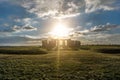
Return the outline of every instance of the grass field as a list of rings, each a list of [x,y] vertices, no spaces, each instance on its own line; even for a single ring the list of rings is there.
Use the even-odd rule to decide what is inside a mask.
[[[0,50],[0,80],[120,80],[120,46],[81,46],[79,50],[68,50],[50,51],[45,51],[41,49],[38,48],[40,47],[1,47]],[[14,54],[11,53],[13,52]],[[24,56],[23,54],[24,52]],[[35,52],[35,56],[34,54]]]

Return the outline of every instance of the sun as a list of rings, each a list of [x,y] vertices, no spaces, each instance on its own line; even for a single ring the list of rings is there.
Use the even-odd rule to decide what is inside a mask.
[[[57,38],[61,38],[69,36],[69,34],[71,30],[71,29],[67,27],[64,23],[57,23],[50,33],[53,37]]]

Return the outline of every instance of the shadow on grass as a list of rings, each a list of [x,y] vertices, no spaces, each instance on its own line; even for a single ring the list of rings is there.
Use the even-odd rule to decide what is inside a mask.
[[[100,49],[95,49],[96,52],[104,53],[113,54],[120,54],[120,49],[115,48],[117,49],[111,48],[102,48]]]
[[[43,49],[0,49],[0,54],[9,54],[22,55],[32,55],[43,54],[47,54],[47,51]]]
[[[110,54],[120,54],[120,46],[118,45],[83,45],[79,47],[81,48],[79,49],[86,50],[95,51],[96,52]]]

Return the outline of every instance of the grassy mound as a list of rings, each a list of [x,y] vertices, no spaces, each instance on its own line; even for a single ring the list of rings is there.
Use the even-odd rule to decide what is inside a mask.
[[[19,54],[30,55],[34,54],[32,55],[37,54],[47,54],[47,51],[43,49],[37,48],[39,47],[34,48],[30,47],[19,47],[21,48],[17,47],[12,47],[8,48],[0,48],[0,54],[17,54],[18,55]]]

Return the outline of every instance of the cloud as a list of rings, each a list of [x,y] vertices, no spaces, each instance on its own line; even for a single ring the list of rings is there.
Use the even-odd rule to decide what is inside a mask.
[[[24,24],[28,23],[26,24],[30,24],[32,20],[31,18],[24,18],[20,19],[14,19],[14,21],[19,23],[20,22],[24,23]]]
[[[3,36],[1,37],[0,35],[0,46],[9,46],[7,45],[12,46],[10,45],[15,46],[21,46],[19,45],[23,46],[26,45],[24,46],[31,45],[41,45],[41,39],[39,38],[40,39],[36,38],[32,37],[34,36],[24,35],[14,35],[10,36]]]
[[[81,35],[86,35],[97,34],[102,32],[106,32],[112,30],[113,29],[120,28],[120,25],[116,25],[108,23],[104,25],[101,25],[95,26],[90,29],[86,29],[82,31],[76,31],[71,35],[75,36],[78,35],[76,36]]]
[[[23,31],[31,31],[36,30],[38,29],[32,26],[34,25],[39,22],[33,19],[35,18],[23,18],[21,19],[14,19],[14,21],[18,23],[22,23],[23,26],[14,25],[12,28],[13,30],[18,32]]]
[[[33,13],[40,17],[54,16],[58,13],[59,5],[57,4],[59,4],[61,0],[26,0],[22,1],[21,5],[25,8],[26,8],[28,12]]]
[[[119,45],[120,43],[120,34],[118,33],[112,33],[113,31],[120,28],[120,25],[116,25],[108,23],[104,25],[101,25],[95,26],[89,29],[87,29],[80,31],[75,31],[70,35],[71,39],[75,39],[80,40],[82,44],[115,44]]]
[[[116,0],[24,0],[20,1],[21,6],[25,8],[29,13],[33,13],[37,15],[39,17],[43,17],[41,18],[45,17],[60,18],[72,17],[77,16],[77,15],[85,12],[86,13],[94,12],[99,10],[103,10],[107,11],[114,10],[119,8],[119,6],[114,4],[114,3],[118,1]]]
[[[91,22],[89,22],[85,24],[87,25],[85,26],[90,26],[94,23]]]
[[[21,27],[22,26],[18,26],[16,25],[11,29],[15,32],[26,31],[31,31],[36,30],[38,29],[30,25],[25,25]]]
[[[6,23],[4,24],[3,25],[3,26],[8,27],[10,25]]]
[[[120,45],[120,34],[110,34],[101,33],[94,35],[94,34],[86,36],[81,36],[76,39],[80,40],[82,43],[83,44],[104,44],[102,45],[109,44],[107,45],[111,44]]]
[[[31,26],[25,26],[24,25],[23,30],[35,30],[37,29]]]
[[[15,22],[21,22],[21,19],[14,19]]]
[[[28,31],[33,31],[37,30],[37,27],[33,27],[37,25],[35,24],[38,24],[39,21],[38,20],[34,20],[34,18],[17,18],[12,21],[8,22],[6,21],[0,25],[0,34],[3,34],[15,32]]]
[[[7,1],[10,3],[16,4],[21,6],[21,7],[25,8],[27,12],[34,14],[41,18],[52,17],[53,18],[64,18],[77,16],[83,13],[89,13],[94,12],[100,10],[108,11],[113,10],[119,9],[119,0],[19,0],[21,1],[17,0],[14,0],[14,2],[12,2],[8,0],[0,0],[0,2]]]
[[[85,11],[86,13],[93,12],[99,10],[103,10],[107,11],[114,10],[118,8],[119,7],[114,5],[114,3],[118,0],[85,0],[86,4],[86,8]]]
[[[23,21],[21,22],[28,23],[33,19],[29,18],[25,18],[21,20]]]
[[[36,14],[38,17],[50,17],[54,18],[52,17],[57,18],[63,18],[77,16],[79,13],[80,15],[79,8],[82,8],[80,7],[84,5],[81,3],[85,0],[79,0],[81,1],[76,0],[72,1],[74,0],[40,0],[42,1],[36,0],[25,0],[20,4],[25,8],[26,8],[28,12]],[[79,3],[79,4],[77,3],[78,1]]]
[[[92,28],[91,28],[90,32],[99,32],[104,31],[108,31],[115,28],[120,27],[117,25],[115,25],[108,23],[105,25],[99,25]]]

